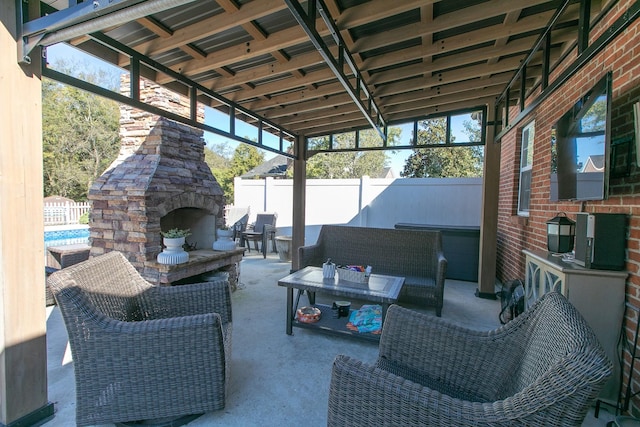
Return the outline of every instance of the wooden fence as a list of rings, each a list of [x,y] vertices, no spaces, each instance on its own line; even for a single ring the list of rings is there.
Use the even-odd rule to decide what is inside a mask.
[[[44,226],[58,225],[78,224],[81,216],[90,210],[90,202],[53,202],[44,204]]]

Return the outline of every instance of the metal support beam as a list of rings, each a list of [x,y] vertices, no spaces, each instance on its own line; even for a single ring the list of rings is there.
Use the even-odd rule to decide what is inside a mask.
[[[21,40],[18,51],[18,63],[30,63],[31,59],[29,55],[36,46],[48,46],[111,27],[190,3],[196,0],[92,0],[55,12],[34,20],[27,21],[20,15],[17,20],[21,26]]]
[[[578,56],[588,48],[589,42],[590,24],[591,2],[590,0],[581,0],[580,5],[579,19],[578,30]]]
[[[550,34],[562,14],[566,10],[571,0],[564,0],[562,4],[557,9],[553,16],[548,23],[545,29],[538,39],[521,65],[507,85],[501,96],[497,100],[497,104],[503,101],[505,97],[508,98],[508,90],[514,83],[517,78],[521,73],[522,69],[528,66],[534,56],[540,49],[545,41],[546,37]]]
[[[385,144],[387,139],[385,133],[386,123],[372,95],[368,90],[360,73],[340,33],[322,0],[308,0],[307,5],[307,13],[297,0],[284,0],[288,7],[295,18],[306,33],[329,67],[338,79],[374,130],[378,132]],[[321,16],[338,48],[338,57],[336,58],[317,31],[315,17],[318,13]],[[356,83],[353,87],[350,80],[343,70],[346,64],[354,75]],[[367,102],[363,102],[362,97],[365,97]]]
[[[496,141],[500,141],[505,134],[514,126],[518,124],[542,103],[549,96],[577,72],[621,33],[633,22],[640,17],[640,0],[636,0],[612,25],[610,25],[608,30],[602,34],[572,63],[544,90],[517,116],[514,119],[512,123],[506,124],[499,133],[495,137]]]
[[[549,83],[550,64],[551,60],[550,58],[551,48],[551,39],[550,34],[547,34],[544,40],[543,47],[542,82],[541,80],[542,90],[546,89]]]
[[[94,40],[131,58],[130,81],[129,97],[51,69],[46,66],[46,61],[43,62],[42,72],[44,76],[78,88],[151,113],[241,142],[288,157],[293,158],[293,154],[282,149],[277,149],[240,136],[236,134],[235,119],[238,114],[246,116],[258,121],[260,131],[266,124],[280,135],[286,135],[292,143],[297,139],[297,135],[235,103],[163,65],[143,55],[131,48],[101,33],[91,33],[90,35]],[[189,96],[191,103],[189,117],[184,117],[147,104],[140,100],[139,87],[140,72],[142,65],[167,75],[184,86],[187,91],[181,95]],[[229,108],[230,129],[228,132],[203,123],[198,122],[196,110],[198,94],[209,99],[213,99]]]
[[[527,66],[522,69],[520,84],[520,89],[519,104],[520,111],[524,110],[525,106],[526,94],[526,86],[527,70]]]

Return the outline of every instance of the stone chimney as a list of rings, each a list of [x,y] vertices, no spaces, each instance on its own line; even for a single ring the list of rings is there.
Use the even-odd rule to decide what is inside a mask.
[[[203,131],[129,106],[121,106],[120,130],[121,146],[118,157],[90,189],[89,198],[92,203],[92,211],[90,223],[91,252],[93,256],[115,250],[122,251],[147,280],[154,281],[158,276],[156,258],[162,249],[162,237],[160,232],[173,228],[191,228],[192,235],[186,241],[197,249],[210,248],[214,242],[216,225],[223,223],[224,202],[223,191],[204,160],[204,146]],[[189,118],[189,100],[178,95],[157,84],[140,80],[140,101]],[[128,94],[129,88],[128,74],[121,81],[121,93]],[[204,108],[199,106],[197,116],[199,121],[204,121]]]

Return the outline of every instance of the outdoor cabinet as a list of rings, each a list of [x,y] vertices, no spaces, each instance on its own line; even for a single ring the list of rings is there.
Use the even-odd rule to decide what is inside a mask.
[[[551,291],[557,291],[562,294],[576,307],[592,328],[613,364],[613,375],[604,386],[599,398],[610,404],[616,404],[620,382],[619,352],[617,348],[617,343],[622,325],[625,303],[625,284],[628,273],[623,271],[598,270],[584,268],[572,263],[564,262],[560,256],[554,256],[550,252],[522,250],[526,257],[525,288],[525,308],[529,307],[542,295]]]

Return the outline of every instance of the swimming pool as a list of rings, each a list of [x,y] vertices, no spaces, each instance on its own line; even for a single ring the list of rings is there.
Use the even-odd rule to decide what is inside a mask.
[[[88,243],[89,235],[89,229],[88,225],[77,225],[75,226],[69,226],[47,227],[45,229],[44,236],[45,248],[52,246],[57,246],[82,243]]]

